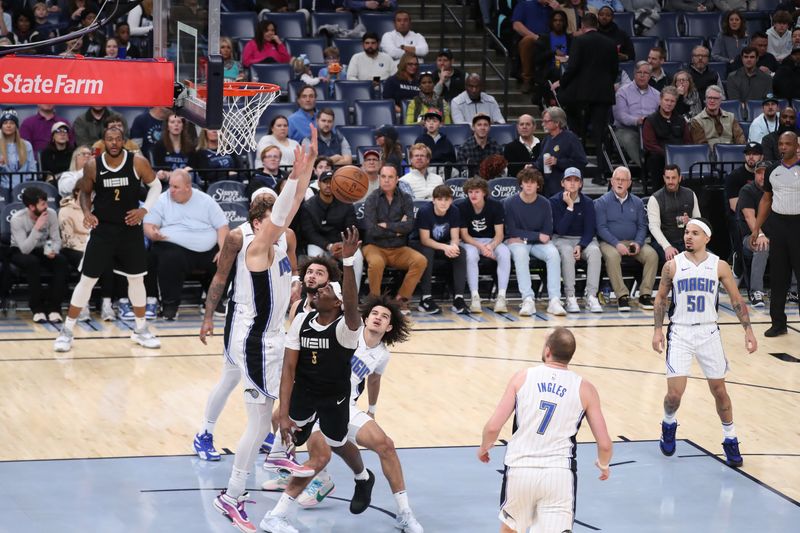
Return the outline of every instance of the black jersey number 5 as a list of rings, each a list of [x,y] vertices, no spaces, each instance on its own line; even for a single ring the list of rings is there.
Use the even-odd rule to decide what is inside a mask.
[[[317,363],[317,351],[312,351],[312,358],[311,360],[312,364],[316,365]]]

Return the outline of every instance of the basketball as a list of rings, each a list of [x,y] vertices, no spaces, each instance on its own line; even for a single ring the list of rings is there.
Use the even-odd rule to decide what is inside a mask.
[[[333,195],[342,202],[351,204],[360,200],[366,195],[369,187],[369,178],[366,172],[354,165],[347,165],[336,170],[331,180],[331,190]]]

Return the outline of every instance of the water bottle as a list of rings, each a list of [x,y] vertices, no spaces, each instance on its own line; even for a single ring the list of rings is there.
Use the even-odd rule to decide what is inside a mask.
[[[544,161],[551,157],[551,154],[547,153],[546,152],[543,156],[543,169],[545,174],[549,174],[552,173],[552,169],[550,165],[545,164]]]
[[[50,255],[54,250],[53,243],[51,239],[47,239],[44,245],[43,250],[43,254],[46,255]]]

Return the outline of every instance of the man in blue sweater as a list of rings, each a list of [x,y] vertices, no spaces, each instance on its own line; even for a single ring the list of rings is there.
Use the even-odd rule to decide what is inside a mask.
[[[587,160],[583,145],[579,137],[567,129],[567,118],[565,112],[560,107],[549,107],[543,112],[542,124],[547,134],[542,141],[540,153],[533,165],[540,171],[544,173],[545,185],[542,193],[548,198],[560,191],[560,183],[565,169],[570,167],[583,168],[587,165]]]
[[[545,197],[537,195],[544,185],[544,178],[538,170],[531,168],[525,168],[519,172],[517,177],[521,192],[506,199],[504,203],[506,244],[510,249],[515,268],[518,287],[523,300],[520,311],[520,316],[532,316],[535,312],[535,303],[529,267],[530,256],[545,261],[547,269],[547,288],[549,300],[547,312],[559,316],[565,316],[566,312],[560,302],[561,288],[561,268],[558,251],[550,240],[553,232],[553,222],[551,206]]]
[[[652,291],[658,266],[658,256],[655,250],[644,242],[648,227],[643,201],[628,191],[631,184],[631,173],[626,167],[618,167],[612,174],[610,191],[595,201],[594,205],[597,219],[597,233],[601,241],[600,248],[607,272],[617,299],[619,311],[630,311],[629,290],[623,280],[621,269],[622,256],[630,256],[644,265],[639,298],[639,304],[642,309],[653,310]]]
[[[566,311],[570,313],[580,313],[575,291],[575,265],[577,260],[582,259],[587,262],[586,297],[586,309],[594,313],[602,313],[602,308],[597,297],[601,267],[601,252],[595,235],[596,225],[596,217],[592,199],[580,192],[583,184],[581,172],[574,166],[565,170],[562,180],[563,191],[551,196],[550,201],[553,213],[554,235],[553,242],[559,252],[561,259],[561,269],[566,297]]]

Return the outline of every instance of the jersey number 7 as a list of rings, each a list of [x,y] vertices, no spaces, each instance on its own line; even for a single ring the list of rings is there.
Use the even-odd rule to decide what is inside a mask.
[[[557,405],[556,403],[549,402],[541,400],[539,409],[545,411],[543,419],[536,433],[543,435],[545,432],[551,420]]]

